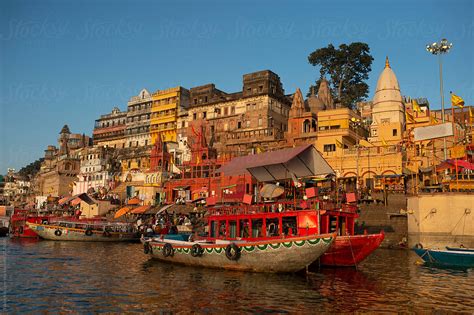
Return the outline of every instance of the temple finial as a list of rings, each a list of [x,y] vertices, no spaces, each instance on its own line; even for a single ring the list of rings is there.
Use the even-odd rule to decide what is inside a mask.
[[[385,68],[391,68],[390,65],[388,56],[386,56]]]

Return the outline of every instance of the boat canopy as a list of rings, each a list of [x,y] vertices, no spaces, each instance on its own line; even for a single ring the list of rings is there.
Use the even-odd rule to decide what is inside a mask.
[[[228,163],[217,170],[216,173],[223,173],[227,176],[236,175],[241,175],[249,173],[257,180],[261,182],[282,180],[322,175],[334,174],[334,171],[312,144],[308,145],[251,155],[234,158]]]

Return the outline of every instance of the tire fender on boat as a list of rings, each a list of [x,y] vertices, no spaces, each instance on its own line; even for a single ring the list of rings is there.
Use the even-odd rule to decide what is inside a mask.
[[[239,259],[241,255],[241,249],[234,243],[230,243],[232,244],[228,244],[225,250],[226,257],[230,260],[231,260],[235,261]]]
[[[85,235],[88,236],[92,236],[93,232],[92,229],[88,228],[87,230],[86,228]]]
[[[152,254],[152,249],[151,245],[147,242],[145,242],[144,245],[144,253],[146,254],[150,254],[148,253]]]
[[[169,243],[165,243],[162,250],[162,253],[164,257],[172,256],[173,254],[173,248],[171,244]]]
[[[203,251],[202,247],[198,244],[194,244],[192,247],[190,252],[192,257],[198,257],[202,256],[203,252]]]
[[[57,237],[58,235],[58,237],[62,235],[62,231],[59,229],[57,229],[54,233]]]

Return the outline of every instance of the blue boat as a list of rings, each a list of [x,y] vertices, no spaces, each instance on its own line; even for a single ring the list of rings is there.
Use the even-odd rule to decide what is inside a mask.
[[[474,268],[474,251],[464,249],[460,250],[457,248],[451,248],[447,250],[429,249],[417,248],[413,248],[416,254],[422,258],[426,262],[432,264],[444,266],[460,267],[467,268]]]

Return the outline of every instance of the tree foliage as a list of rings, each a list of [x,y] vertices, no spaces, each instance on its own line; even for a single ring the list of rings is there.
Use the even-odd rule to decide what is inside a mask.
[[[308,56],[308,62],[314,66],[319,66],[320,77],[328,76],[331,89],[335,95],[335,101],[347,107],[353,107],[355,103],[364,100],[368,95],[369,87],[365,81],[368,79],[368,74],[371,70],[371,66],[373,58],[370,54],[370,49],[367,43],[355,42],[348,45],[342,44],[336,49],[331,43],[326,47],[317,49]],[[315,86],[310,87],[317,89],[321,80],[318,79]]]
[[[41,163],[43,162],[44,158],[41,158],[39,159],[20,169],[20,170],[18,173],[22,176],[28,177],[31,178],[40,170]]]

